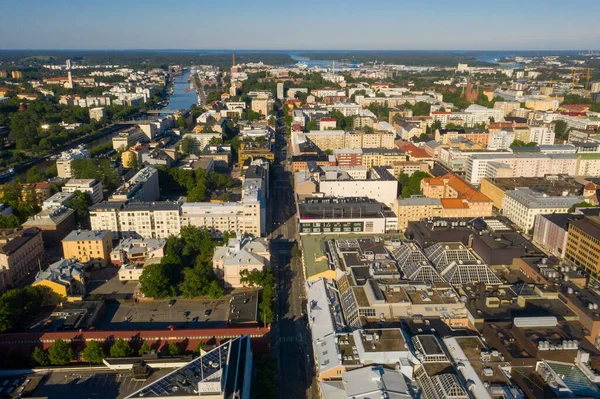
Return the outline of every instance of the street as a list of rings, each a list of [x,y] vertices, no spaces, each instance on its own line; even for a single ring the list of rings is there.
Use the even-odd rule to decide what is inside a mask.
[[[288,144],[283,131],[276,133],[274,172],[271,187],[270,210],[268,224],[270,228],[272,263],[276,276],[277,294],[275,308],[276,320],[272,327],[272,344],[273,354],[279,360],[279,386],[281,398],[318,398],[316,387],[311,341],[304,310],[305,306],[305,283],[301,258],[292,258],[291,251],[298,241],[297,223],[295,215],[296,211],[293,193],[291,167],[287,161]]]

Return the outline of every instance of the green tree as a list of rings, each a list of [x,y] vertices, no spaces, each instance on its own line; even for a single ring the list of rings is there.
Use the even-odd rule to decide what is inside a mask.
[[[141,290],[144,294],[147,297],[159,299],[168,297],[172,291],[171,287],[172,285],[166,265],[163,258],[160,263],[154,263],[144,267],[140,279]]]
[[[186,269],[184,272],[184,276],[183,281],[181,287],[182,295],[186,298],[195,298],[201,296],[205,291],[205,286],[206,282],[196,270],[192,269]]]
[[[148,343],[144,342],[143,342],[140,348],[139,347],[138,355],[141,356],[146,353],[150,352],[152,349],[152,348]]]
[[[42,172],[38,166],[33,166],[27,170],[27,182],[29,183],[33,183],[45,181],[46,179],[45,175]]]
[[[401,194],[402,198],[409,198],[410,196],[420,194],[421,192],[420,184],[422,179],[431,175],[420,171],[415,171],[410,177],[404,173],[400,174],[399,179]]]
[[[181,141],[181,145],[180,148],[182,153],[187,156],[187,155],[195,153],[196,141],[193,137],[189,136],[185,136]]]
[[[87,362],[97,364],[103,363],[102,362],[105,357],[105,353],[102,346],[99,342],[95,341],[91,341],[87,343],[85,348],[82,353],[82,356]]]
[[[179,128],[181,129],[185,129],[187,127],[187,123],[185,119],[181,116],[177,118],[177,123]]]
[[[123,167],[129,169],[136,169],[139,167],[139,163],[137,154],[135,152],[131,152],[131,154],[123,164]]]
[[[207,290],[207,294],[210,298],[214,299],[218,299],[222,297],[224,294],[224,290],[219,284],[216,280],[212,280],[209,285]]]
[[[57,339],[48,349],[49,360],[52,365],[61,366],[69,364],[73,358],[73,350],[69,344],[65,341],[61,339]]]
[[[133,354],[133,350],[129,344],[121,338],[117,338],[114,343],[110,350],[110,357],[131,357]]]
[[[568,139],[568,127],[566,122],[561,120],[557,120],[552,123],[554,123],[554,127],[556,138],[563,141]]]
[[[38,286],[35,287],[29,286],[24,288],[14,289],[9,290],[0,297],[0,332],[8,331],[18,327],[21,327],[30,322],[33,315],[38,312],[44,301],[45,297],[45,292],[49,289]]]
[[[585,201],[583,201],[572,206],[568,211],[570,213],[575,211],[577,207],[578,208],[582,208],[593,207],[595,206]]]
[[[93,204],[89,193],[76,190],[74,193],[75,197],[68,201],[66,205],[75,211],[75,223],[83,228],[89,228],[89,206]]]
[[[168,351],[171,356],[176,356],[181,355],[181,350],[179,346],[176,342],[170,342],[168,346]]]
[[[50,360],[47,352],[36,346],[32,353],[32,358],[34,362],[37,366],[46,366],[50,365]]]
[[[291,256],[294,258],[300,257],[301,256],[301,252],[298,246],[296,245],[294,245],[291,250]]]

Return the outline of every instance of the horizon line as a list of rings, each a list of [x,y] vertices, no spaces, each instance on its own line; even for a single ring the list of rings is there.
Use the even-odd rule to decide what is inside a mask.
[[[261,51],[278,52],[276,51],[285,52],[295,51],[314,52],[343,52],[356,51],[365,52],[372,51],[389,52],[398,51],[435,52],[471,52],[475,51],[498,52],[565,52],[600,51],[600,49],[507,49],[262,49],[258,48],[254,49],[232,48],[90,48],[86,49],[82,48],[48,48],[44,49],[38,48],[0,48],[0,51],[251,51],[256,52]]]

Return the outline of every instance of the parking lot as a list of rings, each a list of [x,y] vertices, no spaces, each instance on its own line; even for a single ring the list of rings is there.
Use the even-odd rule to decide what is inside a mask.
[[[116,329],[120,330],[141,329],[162,329],[172,326],[176,328],[197,328],[218,327],[226,325],[229,311],[228,298],[220,301],[210,300],[191,300],[178,298],[173,305],[169,307],[169,300],[143,301],[137,302],[129,301],[125,302],[107,303],[103,317],[98,326],[99,329]],[[208,311],[210,315],[205,315]]]
[[[163,369],[154,371],[146,381],[134,381],[128,373],[100,372],[88,373],[84,372],[64,373],[52,373],[44,378],[39,388],[35,391],[35,395],[40,397],[57,398],[66,397],[75,399],[102,398],[123,398],[140,389],[144,386],[158,379],[172,371],[172,369]]]
[[[107,268],[93,269],[89,271],[90,274],[87,287],[89,296],[101,299],[113,299],[120,300],[133,298],[133,294],[138,283],[137,281],[130,281],[123,284],[118,278],[118,267],[105,267]]]

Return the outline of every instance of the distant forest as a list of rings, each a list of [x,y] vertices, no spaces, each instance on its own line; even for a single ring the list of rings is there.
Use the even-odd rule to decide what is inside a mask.
[[[13,67],[34,67],[49,63],[63,63],[68,59],[83,65],[107,64],[112,65],[126,65],[133,68],[145,68],[164,67],[170,65],[179,64],[183,66],[205,64],[229,68],[232,61],[232,52],[225,50],[219,53],[199,50],[123,50],[107,51],[93,50],[89,51],[83,50],[66,50],[62,51],[44,50],[8,50],[0,52],[0,65],[5,65]],[[271,65],[282,65],[296,63],[288,54],[276,52],[263,52],[235,51],[236,63],[260,62]]]

